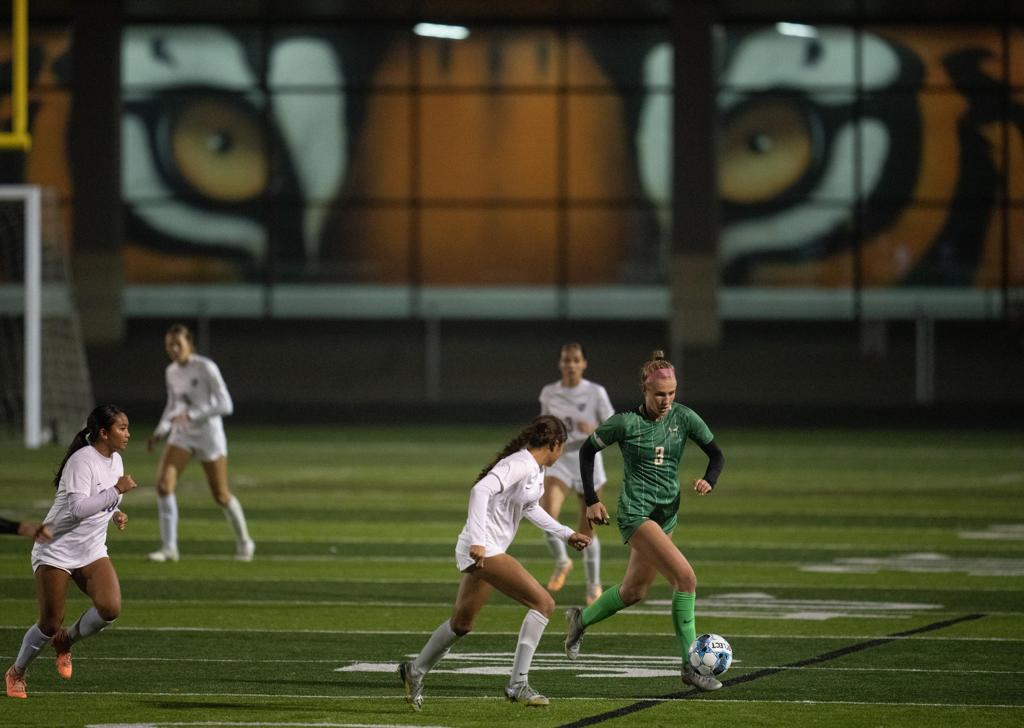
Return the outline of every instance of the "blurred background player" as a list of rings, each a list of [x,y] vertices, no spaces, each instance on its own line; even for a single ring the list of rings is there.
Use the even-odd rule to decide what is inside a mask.
[[[26,671],[42,648],[52,640],[57,655],[56,668],[61,678],[70,679],[72,675],[71,647],[76,642],[102,630],[118,618],[121,608],[121,592],[118,578],[107,552],[106,539],[108,525],[112,520],[121,531],[129,519],[118,508],[124,493],[137,487],[131,475],[125,475],[121,455],[130,438],[128,417],[115,405],[101,405],[88,416],[86,427],[75,435],[55,476],[56,497],[45,521],[52,528],[53,540],[46,543],[37,542],[31,553],[39,611],[39,621],[26,632],[14,663],[5,673],[7,696],[14,698],[27,698]],[[68,631],[62,629],[69,578],[93,602]]]
[[[555,417],[543,415],[531,421],[480,473],[470,492],[467,520],[455,548],[456,563],[462,575],[452,616],[436,628],[416,658],[399,666],[399,675],[406,689],[407,701],[417,712],[422,707],[422,681],[431,668],[444,657],[454,644],[473,629],[475,619],[495,588],[528,608],[520,629],[509,682],[505,689],[506,699],[528,706],[546,706],[549,700],[529,686],[528,675],[534,653],[555,606],[554,600],[518,560],[506,553],[523,516],[546,532],[555,534],[577,549],[584,549],[591,539],[559,523],[540,507],[539,502],[544,486],[544,468],[554,463],[563,452],[566,436],[564,425]]]
[[[167,402],[158,425],[146,444],[150,451],[158,441],[166,437],[167,442],[158,464],[157,483],[159,524],[162,544],[160,549],[149,554],[148,559],[156,562],[179,561],[177,537],[178,511],[175,493],[179,476],[193,455],[200,461],[213,497],[224,512],[234,534],[236,544],[235,559],[242,561],[252,561],[255,545],[248,532],[246,520],[241,504],[229,490],[227,468],[227,446],[222,417],[233,413],[233,402],[217,365],[210,359],[196,353],[191,333],[185,325],[175,323],[165,334],[165,349],[171,361],[165,372]]]
[[[539,398],[542,414],[549,414],[561,419],[567,429],[568,437],[563,454],[556,463],[547,469],[541,507],[557,520],[568,493],[574,492],[579,500],[579,521],[576,531],[591,536],[591,542],[583,556],[587,584],[585,604],[590,605],[602,593],[600,573],[600,543],[587,519],[579,466],[579,449],[588,436],[606,419],[615,413],[604,386],[582,378],[588,364],[583,346],[575,341],[562,345],[558,364],[562,380],[547,385],[542,389]],[[549,533],[545,539],[556,564],[546,588],[553,592],[561,590],[573,565],[563,540]],[[605,471],[602,457],[598,452],[595,457],[593,476],[595,489],[600,489],[606,481]]]
[[[710,494],[724,465],[724,457],[707,425],[693,410],[675,402],[677,383],[674,367],[659,350],[641,368],[642,404],[630,411],[618,413],[601,424],[580,448],[581,473],[589,521],[600,524],[608,524],[608,512],[596,493],[592,480],[593,460],[598,451],[617,442],[623,457],[624,475],[617,510],[617,524],[624,543],[629,545],[629,560],[621,584],[611,588],[585,609],[574,608],[567,611],[568,630],[565,642],[566,655],[575,660],[586,628],[643,599],[659,572],[673,586],[672,620],[683,662],[681,677],[683,682],[703,690],[716,690],[723,685],[713,677],[698,674],[687,661],[688,649],[696,637],[694,614],[696,576],[692,567],[670,537],[677,523],[680,498],[678,470],[687,438],[697,443],[709,460],[704,476],[693,481],[694,491],[699,495]]]
[[[0,534],[16,534],[41,543],[46,543],[52,539],[52,532],[49,525],[44,523],[43,524],[27,521],[10,521],[0,517]]]

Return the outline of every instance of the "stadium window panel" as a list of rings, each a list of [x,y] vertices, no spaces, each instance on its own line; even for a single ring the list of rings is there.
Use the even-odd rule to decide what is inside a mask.
[[[1009,208],[1008,261],[1007,281],[1009,285],[1019,289],[1017,296],[1018,305],[1024,305],[1024,204],[1017,203]]]
[[[865,97],[862,105],[863,125],[879,127],[878,137],[887,147],[885,155],[877,153],[878,148],[865,143],[862,154],[863,198],[891,202],[908,201],[949,204],[993,202],[1001,194],[1003,159],[1003,94],[967,89],[964,94],[953,91],[925,90],[918,93],[893,92]],[[1020,132],[1014,131],[1010,137],[1017,147],[1020,143]]]
[[[807,203],[753,218],[723,220],[719,251],[723,283],[728,286],[773,287],[816,287],[833,288],[850,287],[854,284],[853,231],[854,210],[852,205]]]
[[[421,193],[425,200],[551,200],[557,195],[556,98],[553,94],[524,94],[508,93],[492,94],[426,93],[421,96],[419,163]]]
[[[269,90],[358,89],[388,87],[406,88],[409,82],[409,33],[405,27],[388,26],[380,27],[291,26],[273,28],[269,45],[267,83]]]
[[[258,87],[261,83],[266,52],[259,29],[250,26],[198,25],[133,25],[125,27],[122,36],[121,82],[123,90],[159,89],[180,88],[242,91]]]
[[[417,83],[428,89],[452,89],[553,90],[560,78],[561,42],[555,31],[547,28],[505,27],[468,27],[469,35],[462,39],[416,37],[416,56],[419,60]]]
[[[1009,82],[1017,91],[1024,90],[1024,28],[1016,26],[1009,29]]]
[[[599,201],[637,201],[643,197],[656,204],[666,204],[671,197],[671,110],[672,96],[664,93],[636,94],[627,99],[618,93],[569,94],[568,102],[568,155],[567,186],[569,199]],[[639,109],[639,129],[632,135],[626,120],[627,107]]]
[[[316,255],[308,266],[308,274],[315,280],[342,282],[385,284],[409,284],[412,279],[410,238],[411,222],[410,209],[407,204],[368,203],[343,204],[326,210]]]
[[[653,210],[650,206],[626,206],[608,205],[570,209],[568,215],[567,284],[575,285],[665,284],[668,269],[670,228],[669,210]]]
[[[424,209],[421,214],[421,240],[422,282],[427,285],[455,286],[466,285],[554,285],[558,279],[558,265],[556,241],[557,211],[552,207],[518,207],[483,207],[467,209]]]
[[[854,117],[855,99],[854,94],[818,91],[742,93],[724,89],[719,95],[719,135],[718,182],[724,220],[749,220],[775,216],[808,204],[849,204],[854,197],[858,143],[861,149],[862,175],[871,180],[879,179],[890,142],[881,126],[872,119]]]
[[[568,84],[575,89],[596,87],[635,90],[645,89],[651,92],[670,92],[673,84],[672,49],[668,31],[665,27],[617,25],[613,27],[575,27],[569,32],[568,54]]]
[[[867,92],[889,88],[926,88],[949,89],[983,88],[994,83],[1001,85],[1005,82],[1004,65],[1005,52],[1001,29],[996,26],[931,26],[868,26],[862,31],[861,80]]]
[[[875,204],[866,209],[862,220],[861,257],[861,279],[865,287],[920,286],[943,287],[998,287],[1002,279],[1003,259],[1003,230],[999,208],[987,205],[963,205],[952,207],[919,204],[899,205]]]
[[[342,194],[345,200],[386,201],[407,201],[411,193],[411,183],[414,166],[410,154],[410,120],[411,98],[406,92],[373,91],[368,93],[346,93],[344,99],[346,119],[361,119],[357,125],[346,125],[348,146],[345,156],[346,172]]]
[[[855,85],[856,36],[852,28],[844,26],[781,23],[757,26],[730,25],[725,27],[722,68],[718,81],[720,87],[751,92],[787,93],[799,91],[849,89]]]

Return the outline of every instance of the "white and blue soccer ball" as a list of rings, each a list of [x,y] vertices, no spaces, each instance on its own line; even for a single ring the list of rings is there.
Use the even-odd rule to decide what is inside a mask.
[[[700,675],[715,676],[721,675],[729,669],[733,659],[733,653],[730,643],[720,635],[709,633],[698,636],[691,645],[688,652],[688,662]]]

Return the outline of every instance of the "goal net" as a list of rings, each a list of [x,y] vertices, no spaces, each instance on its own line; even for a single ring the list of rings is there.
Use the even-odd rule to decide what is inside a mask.
[[[84,425],[85,418],[93,406],[92,390],[73,292],[68,255],[67,239],[56,198],[52,191],[29,185],[0,186],[0,437],[7,439],[21,437],[28,448],[54,441],[65,443]]]

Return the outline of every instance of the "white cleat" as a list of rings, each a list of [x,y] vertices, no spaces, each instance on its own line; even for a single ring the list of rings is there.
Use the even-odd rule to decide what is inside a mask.
[[[682,681],[686,684],[705,691],[711,691],[720,689],[723,685],[719,680],[712,676],[706,675],[702,675],[695,670],[688,662],[684,662],[681,674]]]
[[[414,677],[412,666],[411,662],[404,662],[399,665],[398,672],[399,676],[403,683],[406,693],[406,702],[417,712],[421,710],[423,702],[422,691],[422,677]]]
[[[179,562],[179,552],[175,549],[160,548],[159,550],[149,553],[147,557],[149,561],[161,563],[168,562]]]
[[[238,545],[236,549],[235,561],[250,562],[253,560],[255,548],[255,543],[251,539]]]
[[[506,687],[505,692],[506,697],[509,702],[518,703],[528,707],[539,707],[548,706],[550,703],[549,699],[535,690],[527,683],[522,683],[518,685]]]
[[[586,629],[582,622],[582,610],[576,606],[566,611],[567,631],[564,645],[565,653],[570,660],[576,660],[580,651],[581,644],[584,633]]]

